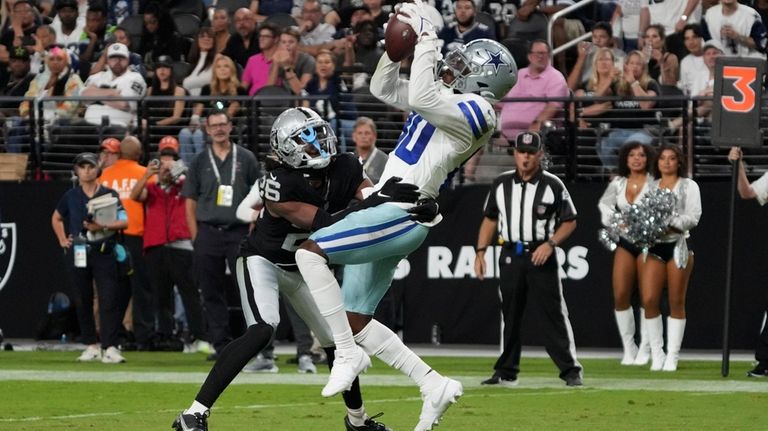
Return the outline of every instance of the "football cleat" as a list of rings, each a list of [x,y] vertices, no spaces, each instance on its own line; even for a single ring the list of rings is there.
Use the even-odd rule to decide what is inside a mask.
[[[279,367],[277,367],[273,358],[268,358],[262,355],[263,354],[258,354],[256,358],[250,363],[243,368],[243,371],[247,373],[279,373]]]
[[[177,431],[208,431],[207,419],[210,414],[210,410],[202,414],[201,413],[187,414],[182,411],[173,422],[172,428]]]
[[[375,419],[383,415],[383,413],[378,413],[378,414],[366,419],[363,426],[356,426],[352,425],[349,419],[349,417],[347,414],[344,418],[345,427],[346,431],[392,431],[391,429],[382,423],[375,421]]]
[[[427,431],[432,430],[433,426],[437,425],[446,410],[453,404],[463,395],[463,387],[461,383],[450,378],[444,377],[442,383],[432,391],[422,394],[423,404],[419,421],[414,430],[415,431]]]
[[[298,364],[297,371],[300,373],[317,374],[317,369],[312,359],[311,355],[301,355],[298,359]]]
[[[336,350],[336,354],[330,374],[328,382],[321,392],[322,397],[330,397],[338,394],[344,391],[349,390],[355,378],[360,374],[366,371],[371,365],[371,360],[365,352],[359,346],[355,345],[353,349],[345,350]]]

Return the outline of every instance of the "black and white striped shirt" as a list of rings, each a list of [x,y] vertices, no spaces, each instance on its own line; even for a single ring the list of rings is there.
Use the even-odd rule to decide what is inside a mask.
[[[576,220],[577,212],[569,194],[563,183],[558,177],[543,170],[538,171],[528,182],[524,180],[513,170],[501,174],[492,184],[484,206],[484,217],[498,221],[497,226],[498,233],[505,243],[516,242],[548,241],[562,221]]]

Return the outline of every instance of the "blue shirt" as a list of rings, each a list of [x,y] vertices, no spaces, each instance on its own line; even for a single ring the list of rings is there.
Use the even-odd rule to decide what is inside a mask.
[[[83,223],[87,215],[87,203],[91,198],[84,193],[82,187],[78,186],[67,191],[62,197],[58,203],[56,209],[64,220],[64,224],[67,235],[71,235],[76,236],[84,231]],[[110,194],[118,199],[118,209],[117,220],[127,220],[127,215],[122,204],[118,193],[114,190],[100,185],[93,197],[94,198],[107,194]]]

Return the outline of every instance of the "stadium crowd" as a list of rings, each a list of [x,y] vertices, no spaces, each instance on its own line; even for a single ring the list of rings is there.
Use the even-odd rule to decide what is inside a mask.
[[[245,233],[253,215],[240,216],[238,207],[258,175],[266,143],[241,137],[259,135],[253,101],[262,96],[307,99],[301,103],[316,110],[338,131],[340,152],[355,151],[371,179],[380,177],[388,148],[377,144],[377,120],[360,115],[364,104],[355,105],[356,96],[367,93],[371,75],[384,50],[380,42],[394,2],[381,0],[283,0],[270,2],[257,0],[120,0],[2,0],[0,28],[0,114],[4,119],[1,151],[37,153],[39,160],[100,148],[99,183],[118,192],[129,224],[122,237],[132,258],[133,275],[118,274],[110,283],[129,290],[133,304],[124,321],[131,334],[120,342],[125,349],[206,351],[215,360],[215,352],[231,341],[227,304],[239,303],[236,291],[216,291],[224,277],[234,276],[233,249]],[[653,96],[713,96],[715,59],[721,56],[766,58],[768,3],[731,0],[598,1],[554,21],[551,38],[555,48],[587,33],[588,39],[554,56],[546,37],[549,17],[574,3],[570,0],[435,0],[430,18],[438,28],[444,54],[455,47],[483,37],[498,40],[510,49],[519,69],[517,84],[499,105],[499,137],[485,151],[509,147],[521,132],[535,132],[554,139],[552,131],[568,121],[596,132],[595,151],[604,170],[616,168],[626,141],[644,149],[659,143],[658,110],[666,102]],[[82,360],[123,361],[112,334],[102,357],[90,331]],[[186,313],[186,345],[179,344],[173,311],[174,286]],[[668,141],[681,142],[680,112],[664,124]],[[226,128],[226,141],[241,143],[214,155],[209,150]],[[622,328],[628,363],[635,362],[634,320],[630,338]],[[703,101],[687,106],[706,123],[712,102]],[[229,199],[227,215],[205,206],[218,199]],[[628,321],[625,294],[617,307],[617,322]],[[277,371],[268,355],[253,371]],[[313,353],[303,347],[298,359],[305,372],[314,369],[302,357]],[[76,160],[77,173],[92,165],[92,156]],[[264,102],[258,106],[267,120],[274,117],[264,108],[285,106]],[[190,284],[203,281],[201,303]],[[247,165],[236,180],[234,158]],[[476,173],[476,160],[467,166],[468,179]],[[206,252],[191,243],[204,236]],[[650,347],[656,356],[660,355],[657,335]],[[58,237],[62,246],[72,246],[66,235]],[[118,297],[119,307],[127,308],[127,298]],[[561,99],[578,97],[570,107]],[[652,358],[661,369],[664,359]],[[684,322],[684,310],[674,316]],[[158,162],[141,166],[152,157]]]

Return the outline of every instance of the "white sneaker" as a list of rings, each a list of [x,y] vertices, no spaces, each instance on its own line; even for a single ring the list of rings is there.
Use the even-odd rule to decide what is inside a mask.
[[[124,357],[121,354],[120,350],[113,346],[106,349],[102,358],[100,362],[107,364],[113,364],[122,363],[126,362]]]
[[[215,353],[215,350],[208,342],[198,339],[191,343],[185,344],[183,352],[186,353],[197,353],[210,354]]]
[[[97,361],[102,359],[102,353],[100,348],[96,346],[90,345],[85,349],[77,359],[80,362],[84,362]]]
[[[455,380],[446,377],[438,387],[428,393],[422,393],[423,404],[419,421],[414,430],[415,431],[425,431],[432,430],[433,426],[437,425],[445,411],[463,395],[463,387],[461,383]]]
[[[279,373],[279,368],[277,367],[273,358],[266,358],[260,352],[255,359],[244,367],[243,371],[247,373]]]
[[[328,382],[321,392],[322,397],[330,397],[338,394],[344,391],[349,390],[355,378],[360,374],[366,371],[371,365],[371,361],[367,354],[359,346],[355,345],[353,349],[345,350],[336,350],[336,354],[330,374]]]
[[[301,355],[298,359],[298,364],[297,371],[300,373],[308,373],[315,374],[317,373],[317,369],[315,365],[312,360],[312,357],[309,355]]]

